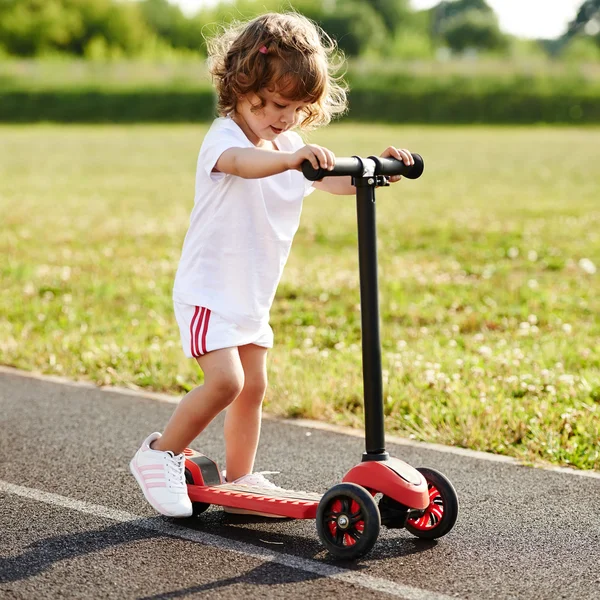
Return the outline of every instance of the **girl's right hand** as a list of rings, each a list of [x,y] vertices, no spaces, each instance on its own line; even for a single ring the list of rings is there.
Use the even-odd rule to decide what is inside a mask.
[[[308,160],[315,170],[322,168],[328,170],[332,170],[335,164],[335,155],[329,149],[313,144],[307,144],[292,154],[290,156],[288,168],[291,169],[301,170],[301,166],[304,161]]]

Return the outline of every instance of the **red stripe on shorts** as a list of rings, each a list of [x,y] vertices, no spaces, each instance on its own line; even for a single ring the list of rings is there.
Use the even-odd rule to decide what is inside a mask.
[[[207,353],[206,343],[206,339],[211,311],[204,307],[200,307],[196,306],[190,329],[191,341],[191,355],[196,358]]]
[[[202,336],[202,354],[206,354],[207,350],[206,349],[206,337],[208,329],[209,321],[211,313],[210,309],[206,309],[205,323],[204,330]]]
[[[196,328],[194,333],[195,341],[196,354],[193,356],[197,357],[202,355],[203,353],[200,348],[199,344],[199,340],[200,332],[202,328],[206,309],[202,307],[200,312],[200,316],[198,320]],[[198,310],[201,307],[197,307]]]
[[[194,325],[196,321],[198,314],[201,308],[196,305],[195,310],[190,326],[191,353],[192,357],[196,357],[200,354],[196,352],[196,348],[194,344],[195,338],[194,329]]]

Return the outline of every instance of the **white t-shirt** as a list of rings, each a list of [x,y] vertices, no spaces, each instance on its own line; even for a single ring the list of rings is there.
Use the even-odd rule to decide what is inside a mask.
[[[254,147],[236,123],[228,116],[214,121],[203,142],[198,159],[194,205],[174,284],[173,297],[175,301],[202,306],[243,327],[254,327],[269,321],[269,313],[299,222],[303,198],[314,189],[300,171],[292,170],[260,179],[245,179],[232,175],[212,171],[223,151],[233,147]],[[295,151],[305,144],[297,133],[288,131],[281,134],[274,141],[280,151]]]

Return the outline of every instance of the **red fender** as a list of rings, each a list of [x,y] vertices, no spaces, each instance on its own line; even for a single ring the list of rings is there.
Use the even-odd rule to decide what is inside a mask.
[[[410,508],[423,510],[429,506],[430,502],[427,482],[421,473],[406,463],[398,459],[390,457],[387,461],[366,461],[359,464],[348,471],[342,481],[354,483],[362,486],[375,493],[381,493]]]

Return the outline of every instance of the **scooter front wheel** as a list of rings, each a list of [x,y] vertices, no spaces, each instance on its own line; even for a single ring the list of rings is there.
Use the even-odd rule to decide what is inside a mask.
[[[451,482],[442,474],[435,470],[428,468],[417,468],[425,478],[428,485],[430,504],[420,515],[408,518],[405,525],[406,529],[415,536],[424,539],[435,539],[446,535],[455,525],[458,515],[459,509],[458,496]]]
[[[331,555],[339,559],[355,559],[367,553],[374,545],[379,535],[381,524],[380,514],[376,503],[372,495],[362,486],[352,483],[343,483],[334,486],[326,492],[320,501],[317,512],[316,519],[317,532],[321,540]]]

